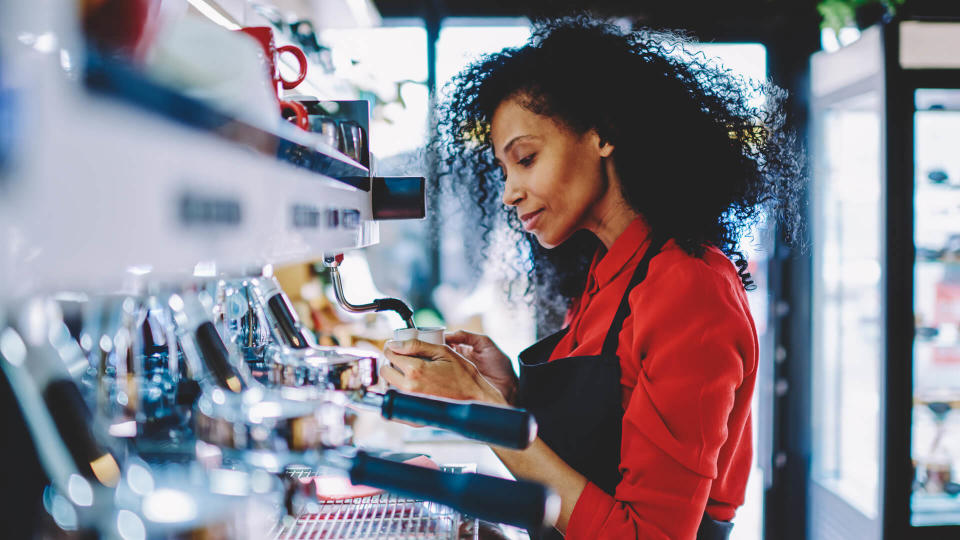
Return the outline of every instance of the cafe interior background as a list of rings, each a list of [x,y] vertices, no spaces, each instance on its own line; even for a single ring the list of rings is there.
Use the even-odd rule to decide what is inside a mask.
[[[366,447],[429,454],[445,474],[506,476],[490,453],[468,439],[504,436],[389,423],[384,389],[362,383],[310,396],[324,412],[296,413],[286,390],[306,388],[303,377],[333,377],[330,365],[348,365],[355,376],[409,317],[372,299],[397,297],[411,307],[415,324],[488,333],[512,357],[549,328],[531,298],[505,299],[504,288],[525,286],[498,261],[478,259],[464,239],[477,232],[469,215],[435,187],[428,146],[433,105],[454,73],[482,54],[525,43],[532,19],[587,7],[624,25],[687,29],[701,41],[690,46],[749,81],[769,78],[790,91],[789,111],[807,149],[806,237],[787,246],[771,220],[761,222],[743,243],[758,287],[748,294],[762,347],[754,410],[755,457],[746,500],[735,521],[733,539],[960,538],[960,81],[960,4],[954,1],[860,0],[599,1],[592,2],[405,0],[4,0],[0,5],[0,350],[3,375],[2,528],[12,537],[74,537],[86,530],[107,538],[169,537],[189,529],[229,537],[313,538],[466,537],[483,529],[474,518],[504,522],[499,534],[514,538],[543,514],[544,495],[513,513],[498,513],[489,492],[470,503],[438,495],[450,476],[425,481],[405,469],[385,473],[389,491],[344,503],[322,491],[343,489],[342,473],[359,474]],[[261,363],[241,373],[244,419],[228,414],[231,360],[238,353]],[[311,484],[279,473],[299,443],[301,461],[340,471]],[[196,440],[184,441],[179,423],[193,391]],[[274,43],[240,34],[241,27],[266,27]],[[184,390],[177,369],[211,381]],[[495,485],[504,498],[519,497],[512,484]],[[320,347],[298,345],[299,331]],[[276,63],[274,74],[263,71],[263,58]],[[337,360],[310,364],[333,350]],[[212,323],[223,340],[202,332]],[[225,365],[210,361],[222,349]]]

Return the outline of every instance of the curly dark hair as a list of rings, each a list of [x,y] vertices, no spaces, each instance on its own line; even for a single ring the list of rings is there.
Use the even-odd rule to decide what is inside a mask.
[[[457,195],[480,228],[478,253],[486,260],[496,230],[501,226],[520,249],[514,272],[527,278],[522,294],[534,293],[538,302],[538,319],[557,319],[572,298],[582,292],[590,260],[601,244],[593,234],[581,230],[555,249],[542,248],[533,235],[524,234],[515,212],[502,204],[503,175],[495,163],[489,128],[496,107],[507,99],[519,98],[524,108],[552,118],[578,135],[595,129],[601,139],[614,144],[614,160],[626,201],[644,218],[654,234],[673,239],[686,253],[701,257],[706,246],[717,246],[735,263],[745,288],[753,287],[746,260],[740,248],[741,238],[765,212],[779,219],[789,240],[799,235],[804,160],[793,131],[785,128],[785,91],[771,84],[745,81],[701,53],[692,54],[684,46],[692,41],[685,33],[645,29],[629,32],[610,22],[583,15],[536,22],[527,44],[484,57],[455,76],[438,111],[439,126],[435,136],[441,186]]]

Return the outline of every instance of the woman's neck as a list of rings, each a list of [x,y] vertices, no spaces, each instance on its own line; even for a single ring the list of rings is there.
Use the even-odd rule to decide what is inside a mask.
[[[613,159],[607,159],[605,164],[608,180],[607,191],[594,207],[592,219],[588,229],[595,234],[604,246],[608,250],[615,241],[639,215],[629,204],[624,197],[620,185],[620,181],[613,163]]]

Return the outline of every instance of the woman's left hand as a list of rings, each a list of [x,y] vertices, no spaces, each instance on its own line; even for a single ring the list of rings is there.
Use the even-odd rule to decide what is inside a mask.
[[[498,389],[483,377],[475,365],[448,346],[428,343],[413,339],[404,341],[388,341],[384,350],[385,355],[389,362],[381,367],[380,374],[387,382],[403,391],[426,394],[458,400],[470,400],[507,406],[507,401]]]

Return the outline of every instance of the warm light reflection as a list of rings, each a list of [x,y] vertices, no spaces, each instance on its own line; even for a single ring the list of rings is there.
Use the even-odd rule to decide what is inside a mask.
[[[112,455],[107,453],[89,463],[94,475],[100,483],[108,487],[113,487],[117,485],[120,475],[120,468]]]
[[[229,389],[235,393],[240,393],[242,389],[241,382],[237,376],[231,376],[226,380],[226,384]]]

